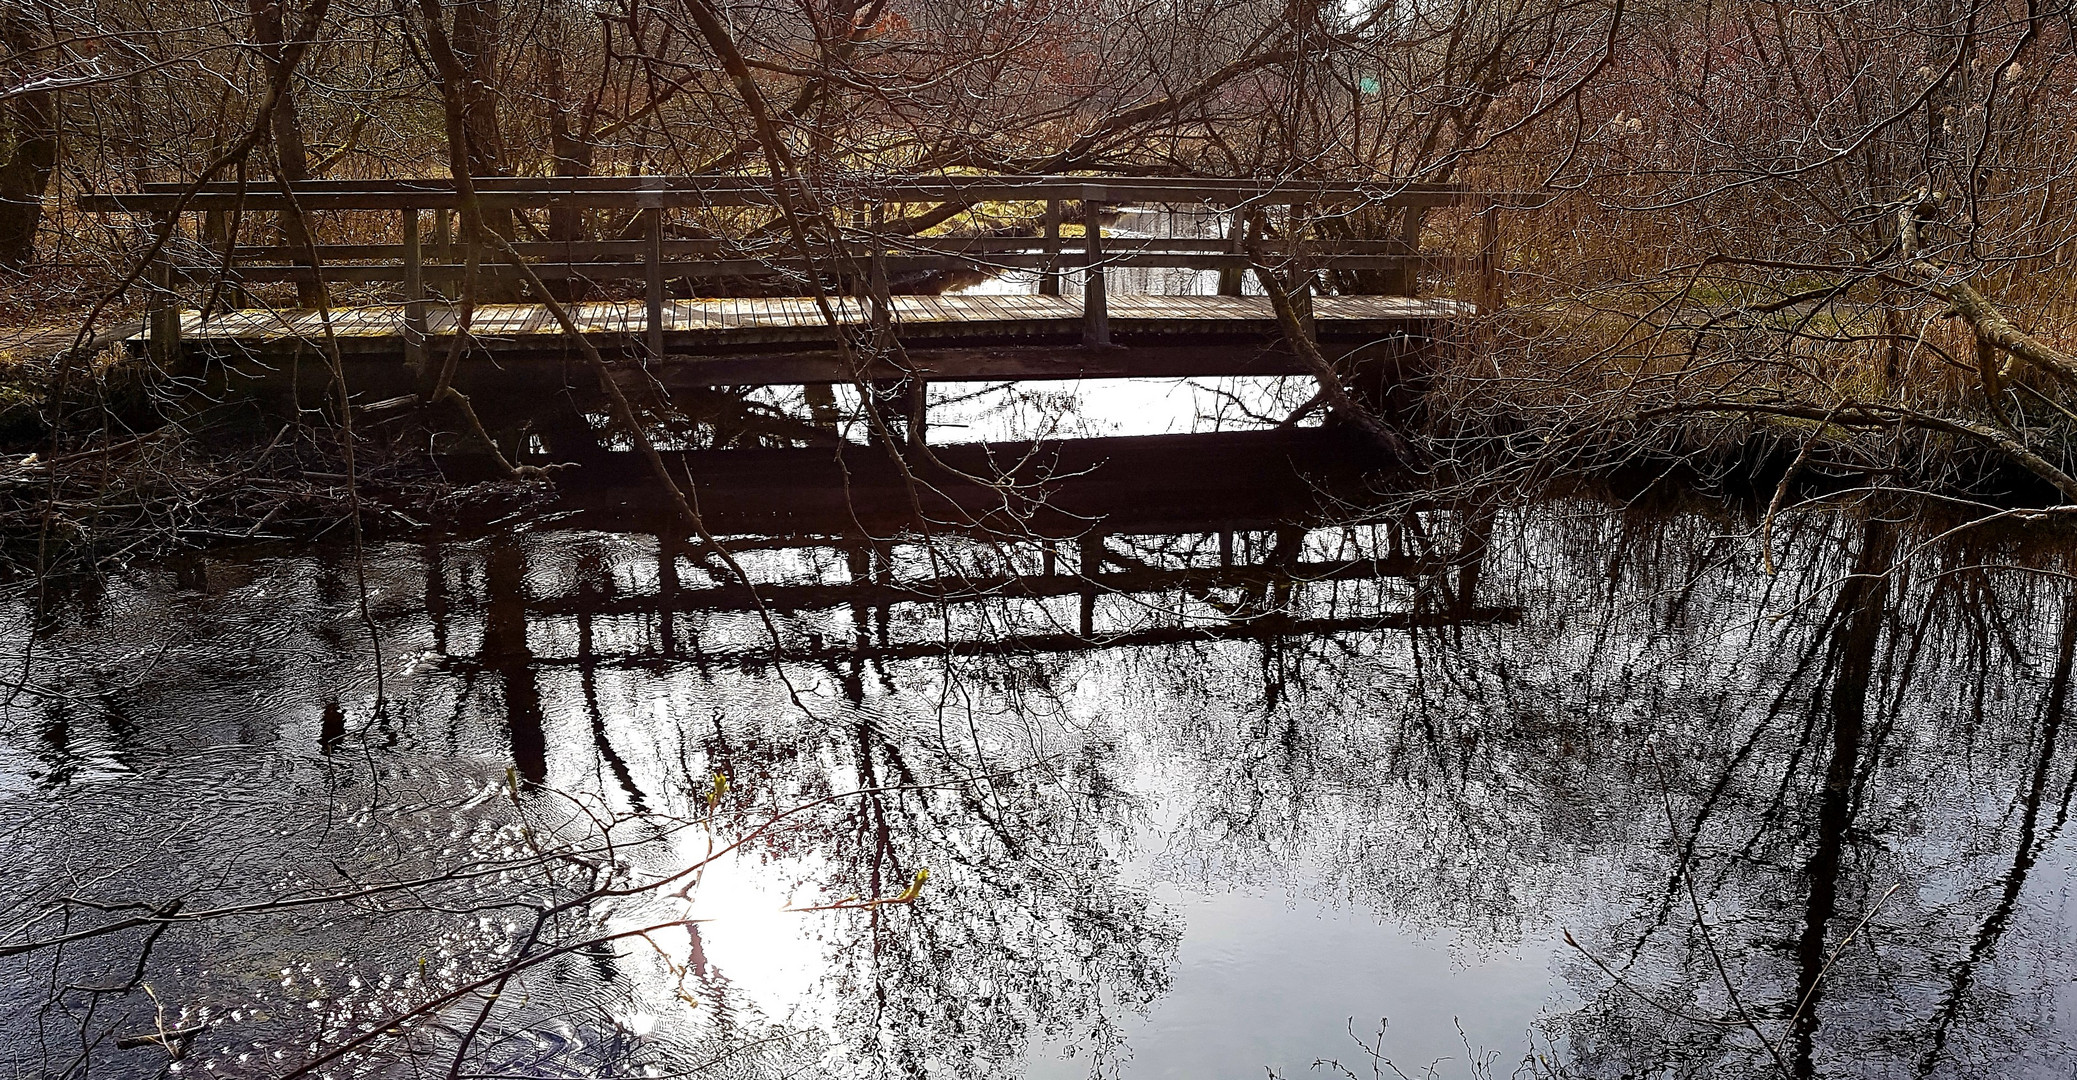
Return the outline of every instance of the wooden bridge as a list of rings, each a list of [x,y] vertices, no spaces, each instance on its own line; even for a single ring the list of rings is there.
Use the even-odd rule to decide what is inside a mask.
[[[836,232],[801,249],[771,219],[782,197],[803,198],[762,178],[635,176],[475,180],[481,207],[511,223],[511,251],[566,304],[580,332],[602,351],[672,388],[790,384],[1298,374],[1305,370],[1285,347],[1267,299],[1243,294],[1243,270],[1262,262],[1336,283],[1332,295],[1304,296],[1313,333],[1331,357],[1380,342],[1428,340],[1447,322],[1499,301],[1496,210],[1520,201],[1452,186],[1213,179],[972,176],[863,182],[815,192]],[[150,315],[131,345],[173,365],[241,364],[274,370],[333,341],[363,392],[408,391],[426,363],[465,337],[464,387],[512,383],[544,369],[558,380],[577,349],[542,302],[477,304],[464,322],[457,302],[466,254],[454,224],[463,196],[449,180],[146,184],[140,192],[83,195],[84,210],[172,227],[173,241],[149,270]],[[1230,222],[1260,210],[1272,235],[1250,252],[1236,226],[1223,237],[1122,237],[1106,226],[1121,205],[1207,206]],[[1218,296],[1114,295],[1105,272],[1131,266],[1218,271]],[[1439,254],[1425,243],[1434,207],[1459,207],[1478,215],[1468,255]],[[982,276],[1010,271],[1036,274],[1036,295],[932,295],[949,276]],[[258,304],[256,290],[324,282],[335,302],[322,309]],[[516,296],[518,268],[490,251],[478,250],[480,282]],[[960,235],[932,231],[969,210],[1024,225]],[[883,333],[901,348],[839,349],[838,336]],[[1421,297],[1422,282],[1445,274],[1460,284],[1458,300]],[[287,243],[289,218],[308,224],[308,242]],[[1391,239],[1353,238],[1384,221]],[[1342,228],[1360,213],[1371,228]]]

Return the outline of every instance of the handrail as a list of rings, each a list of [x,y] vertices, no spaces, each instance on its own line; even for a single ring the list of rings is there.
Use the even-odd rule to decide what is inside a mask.
[[[920,237],[879,237],[882,249],[894,255],[938,255],[977,256],[1026,254],[1044,248],[1043,236],[924,236]],[[623,257],[643,258],[645,240],[575,240],[571,241],[512,241],[511,246],[522,258],[570,263],[614,261]],[[1118,237],[1107,232],[1104,245],[1107,253],[1148,253],[1232,256],[1231,241],[1215,238]],[[665,256],[756,257],[779,259],[798,256],[792,243],[776,242],[753,248],[720,239],[679,239],[663,241]],[[1404,242],[1396,240],[1307,240],[1303,251],[1311,257],[1404,256],[1413,254]],[[324,261],[395,260],[405,257],[405,244],[318,244],[314,247]],[[305,248],[288,245],[234,247],[231,258],[238,261],[290,261],[306,257]],[[837,257],[870,246],[875,237],[868,232],[843,247],[817,244],[810,249],[820,257]],[[1275,239],[1264,246],[1271,255],[1284,255],[1289,245]],[[498,260],[496,253],[483,254],[486,263]],[[221,258],[219,251],[210,253],[210,258]]]
[[[850,180],[817,189],[826,202],[1034,202],[1058,199],[1116,203],[1153,202],[1209,202],[1227,205],[1304,203],[1320,205],[1356,203],[1390,206],[1446,206],[1470,201],[1510,207],[1532,206],[1540,197],[1528,192],[1472,191],[1460,185],[1389,180],[1337,181],[1179,177],[990,176]],[[767,177],[617,176],[613,177],[477,178],[472,182],[483,207],[497,209],[559,207],[668,208],[774,205],[779,193]],[[177,210],[288,210],[292,203],[277,182],[214,182],[193,190],[179,183],[146,183],[135,193],[98,192],[80,195],[79,208],[92,212],[168,213]],[[296,204],[307,210],[456,209],[462,200],[452,179],[316,180],[290,183]]]

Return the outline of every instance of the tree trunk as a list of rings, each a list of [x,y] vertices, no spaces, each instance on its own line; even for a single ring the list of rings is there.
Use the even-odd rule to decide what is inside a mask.
[[[541,43],[538,50],[552,154],[551,174],[560,177],[590,176],[594,166],[594,147],[586,131],[572,126],[575,102],[570,100],[562,59],[564,40]],[[550,208],[548,231],[551,240],[577,241],[591,238],[585,229],[581,209],[558,206]],[[558,40],[568,37],[559,23],[556,27]]]
[[[499,65],[500,39],[499,11],[496,0],[462,0],[454,6],[451,38],[455,55],[467,75],[460,89],[466,162],[472,177],[495,177],[509,175],[497,106],[502,80]],[[486,226],[509,240],[514,234],[510,210],[486,209],[483,216]]]
[[[589,136],[591,126],[587,115],[578,126],[572,124],[575,103],[570,100],[562,59],[569,38],[565,21],[558,17],[544,30],[553,34],[552,40],[536,40],[536,52],[543,85],[547,125],[551,146],[551,174],[560,177],[588,176],[593,172],[594,146]],[[552,241],[571,243],[592,239],[583,208],[557,205],[548,210],[547,237]],[[576,279],[547,283],[557,299],[572,302],[584,299],[589,290],[585,283]]]
[[[35,241],[42,215],[42,202],[59,154],[55,93],[46,89],[17,94],[7,104],[5,118],[8,140],[6,158],[0,161],[0,266],[19,269],[33,258]],[[9,2],[0,16],[0,37],[19,65],[44,43],[40,27],[22,5]],[[10,73],[19,76],[26,74],[20,70]]]
[[[270,118],[270,136],[278,178],[290,182],[299,182],[311,179],[308,153],[293,86],[283,91]],[[265,76],[270,84],[277,79],[283,60],[286,43],[283,14],[285,0],[250,0],[249,8],[253,34],[260,55]],[[284,213],[278,216],[277,226],[283,243],[298,251],[305,249],[312,242],[304,224],[296,214]],[[320,302],[321,292],[316,281],[304,281],[297,284],[299,306],[313,308]]]

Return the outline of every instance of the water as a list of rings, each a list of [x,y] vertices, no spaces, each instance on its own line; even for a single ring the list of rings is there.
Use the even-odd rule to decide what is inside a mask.
[[[9,657],[33,648],[0,733],[1,927],[0,986],[0,1051],[18,1075],[290,1075],[444,1075],[465,1041],[459,1075],[1212,1077],[1383,1076],[2068,1076],[2077,1026],[2069,807],[2077,766],[2061,716],[2073,612],[2059,544],[1978,530],[1951,541],[1864,510],[1799,512],[1776,522],[1767,574],[1749,509],[1700,502],[1641,508],[1600,492],[1477,502],[1405,492],[1289,502],[1296,483],[1228,468],[1160,507],[1147,492],[1192,480],[1119,442],[1057,496],[1103,501],[1105,520],[1036,537],[946,527],[874,543],[804,509],[783,529],[725,544],[765,598],[761,612],[717,552],[594,521],[346,550],[255,548],[135,571],[7,609]],[[753,495],[710,489],[717,522]]]
[[[1224,239],[1231,236],[1232,216],[1203,207],[1122,207],[1116,222],[1104,228],[1104,236],[1125,239],[1154,238]],[[1217,295],[1219,282],[1218,272],[1177,267],[1113,266],[1106,268],[1106,288],[1114,294],[1189,295]],[[1036,271],[1007,270],[980,282],[953,291],[960,293],[986,295],[994,294],[1031,295],[1038,293],[1039,277]],[[1085,270],[1071,269],[1061,272],[1061,294],[1080,297],[1087,281]],[[1260,285],[1246,276],[1241,284],[1246,295],[1262,295]]]

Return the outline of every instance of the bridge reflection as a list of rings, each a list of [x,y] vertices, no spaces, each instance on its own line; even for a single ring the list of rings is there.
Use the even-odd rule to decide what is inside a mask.
[[[680,540],[631,461],[608,461],[583,484],[564,483],[583,531],[547,545],[537,537],[496,536],[482,552],[482,649],[446,658],[450,670],[502,679],[515,761],[524,777],[546,774],[538,681],[547,670],[575,668],[587,682],[601,668],[683,663],[702,671],[797,666],[826,673],[854,702],[893,665],[1235,643],[1265,650],[1341,636],[1517,621],[1521,609],[1479,596],[1491,514],[1404,494],[1361,439],[1331,428],[945,447],[928,470],[867,447],[709,451],[674,454],[671,465],[697,499],[709,536]],[[476,555],[432,542],[425,553],[427,607],[445,649],[453,572],[469,578]]]

